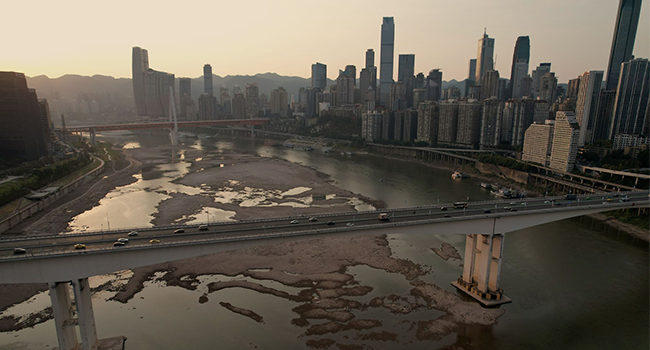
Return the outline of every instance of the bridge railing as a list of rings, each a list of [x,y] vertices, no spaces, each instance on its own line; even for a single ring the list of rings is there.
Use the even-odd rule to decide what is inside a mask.
[[[281,217],[257,219],[230,221],[215,221],[208,224],[210,226],[222,226],[236,224],[254,223],[284,221],[290,221],[296,219],[313,217],[324,218],[331,218],[349,215],[350,216],[369,214],[390,213],[402,211],[437,209],[440,210],[441,207],[453,207],[453,203],[442,203],[434,205],[432,204],[427,205],[398,208],[388,208],[363,211],[337,213],[315,214],[307,214]],[[132,231],[153,231],[184,228],[191,228],[207,224],[205,223],[198,223],[194,224],[178,224],[154,226],[147,226],[125,227],[109,230],[77,232],[21,237],[0,237],[0,241],[17,241],[36,240],[68,236],[99,236],[108,234],[125,233]],[[529,197],[510,199],[505,199],[484,201],[468,202],[468,207],[479,206],[490,204],[496,205],[507,204],[514,202],[521,203],[526,202],[528,198],[533,199],[543,198],[547,200],[560,200],[565,199],[565,196],[549,196],[547,197]],[[612,196],[611,192],[598,193],[590,194],[590,196]],[[637,193],[633,191],[615,193],[621,196]]]
[[[0,262],[26,260],[40,258],[47,258],[68,256],[72,255],[130,251],[202,244],[222,243],[253,240],[257,240],[263,237],[268,238],[277,238],[312,235],[341,232],[380,229],[391,227],[411,226],[439,222],[480,219],[493,217],[530,215],[532,211],[536,214],[563,211],[572,211],[589,209],[604,208],[615,210],[630,207],[630,202],[608,202],[597,204],[568,206],[545,208],[539,208],[517,212],[507,211],[496,213],[473,213],[468,215],[448,217],[428,218],[400,222],[380,223],[347,227],[331,227],[287,232],[259,233],[243,236],[218,237],[222,232],[213,232],[215,238],[195,239],[155,244],[130,245],[118,247],[91,248],[80,251],[69,251],[34,253],[16,256],[0,256]],[[650,199],[640,202],[640,207],[650,205]],[[213,234],[208,232],[203,234]]]

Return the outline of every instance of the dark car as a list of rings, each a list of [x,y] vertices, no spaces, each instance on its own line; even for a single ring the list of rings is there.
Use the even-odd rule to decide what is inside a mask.
[[[172,233],[176,234],[180,233],[184,233],[186,231],[183,229],[177,229]]]
[[[447,207],[444,207],[444,206],[439,209],[442,211],[446,211],[447,209]]]
[[[446,214],[445,213],[444,218],[449,218],[452,216],[450,214]]]
[[[485,212],[483,213],[491,213],[491,210],[487,209],[483,211]]]
[[[15,248],[13,251],[14,254],[25,254],[27,252],[26,249],[22,248]]]
[[[335,222],[333,221],[329,221],[328,220],[327,225],[335,225]]]

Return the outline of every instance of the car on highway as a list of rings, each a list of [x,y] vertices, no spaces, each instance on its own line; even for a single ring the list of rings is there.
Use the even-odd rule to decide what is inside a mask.
[[[512,208],[508,206],[506,206],[502,209],[507,210],[511,210]]]
[[[176,234],[180,233],[184,233],[186,231],[183,229],[177,229],[172,233]]]
[[[354,225],[354,223],[350,222],[349,222],[345,225],[348,227],[353,227]]]
[[[137,236],[138,234],[138,232],[136,231],[132,231],[128,233],[128,236]]]
[[[154,244],[160,243],[160,240],[156,239],[151,239],[149,242],[149,243]]]
[[[491,213],[491,210],[487,209],[483,211],[485,212],[483,213]]]
[[[74,249],[84,249],[87,247],[83,244],[75,244],[74,247]]]
[[[312,217],[308,219],[310,220],[308,221],[312,222],[316,222],[318,220],[317,217]]]
[[[551,202],[549,200],[545,200],[544,203],[545,204],[547,204]]]
[[[26,254],[26,249],[22,248],[14,248],[13,253],[16,254]]]
[[[333,221],[329,221],[328,220],[327,225],[331,225],[329,226],[334,225],[335,225],[335,222]]]
[[[208,225],[200,225],[198,228],[199,231],[204,231],[208,230]]]
[[[450,214],[446,214],[445,213],[444,218],[449,218],[452,216]]]
[[[516,210],[518,209],[513,208],[509,211],[514,212],[518,211]]]
[[[127,238],[118,238],[117,242],[128,243],[129,241],[129,239]]]
[[[117,247],[119,246],[123,246],[127,245],[125,243],[120,241],[117,241],[113,243],[113,246]]]
[[[563,205],[559,202],[555,202],[554,201],[553,206],[560,206]]]
[[[442,211],[446,211],[447,209],[447,207],[443,206],[439,209]]]
[[[297,220],[293,220],[289,223],[292,224],[297,224],[300,222]]]
[[[513,201],[514,202],[510,202],[510,205],[516,205],[517,203]]]

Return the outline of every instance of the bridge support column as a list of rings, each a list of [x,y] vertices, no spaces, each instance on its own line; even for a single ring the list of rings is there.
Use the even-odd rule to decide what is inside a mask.
[[[97,334],[91,298],[91,290],[89,284],[88,278],[74,280],[71,282],[74,288],[75,302],[77,309],[82,346],[82,350],[93,350],[97,349]]]
[[[49,284],[49,288],[55,325],[58,339],[59,349],[64,350],[75,349],[79,346],[75,328],[75,322],[73,315],[69,284],[66,282],[54,282]]]
[[[95,128],[91,128],[90,131],[90,137],[91,145],[94,146],[96,145],[96,135]]]
[[[477,300],[485,306],[495,306],[506,303],[511,302],[511,299],[503,295],[503,291],[500,287],[500,274],[504,240],[505,236],[502,234],[469,234],[466,238],[465,260],[463,273],[458,280],[452,283],[455,287]]]
[[[96,350],[98,345],[97,335],[91,298],[91,290],[89,285],[88,278],[74,280],[70,282],[59,282],[49,283],[50,294],[58,340],[60,350],[75,350],[79,349],[88,350]],[[75,304],[77,313],[77,317],[75,320],[70,295],[70,283],[74,289]],[[81,344],[79,344],[75,327],[77,324],[79,327],[81,338]]]

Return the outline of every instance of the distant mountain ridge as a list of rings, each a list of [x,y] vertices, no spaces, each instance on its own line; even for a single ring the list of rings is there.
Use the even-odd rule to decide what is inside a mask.
[[[117,78],[101,75],[85,76],[70,74],[55,78],[50,78],[44,75],[26,78],[28,86],[35,89],[39,98],[55,98],[58,93],[59,98],[76,99],[80,93],[106,93],[118,95],[133,103],[133,87],[131,78]],[[281,86],[288,92],[290,99],[292,94],[297,102],[300,87],[311,87],[311,79],[294,76],[283,76],[276,73],[267,72],[253,75],[228,75],[224,77],[213,75],[213,83],[215,95],[218,95],[220,86],[226,86],[232,98],[233,87],[237,85],[245,92],[246,84],[257,83],[260,94],[264,93],[270,98],[271,91]],[[203,77],[191,78],[191,86],[192,98],[196,101],[204,90]],[[465,81],[443,81],[442,89],[453,86],[464,89]],[[328,85],[333,85],[336,81],[328,79]],[[178,79],[176,79],[176,91],[178,91]]]

